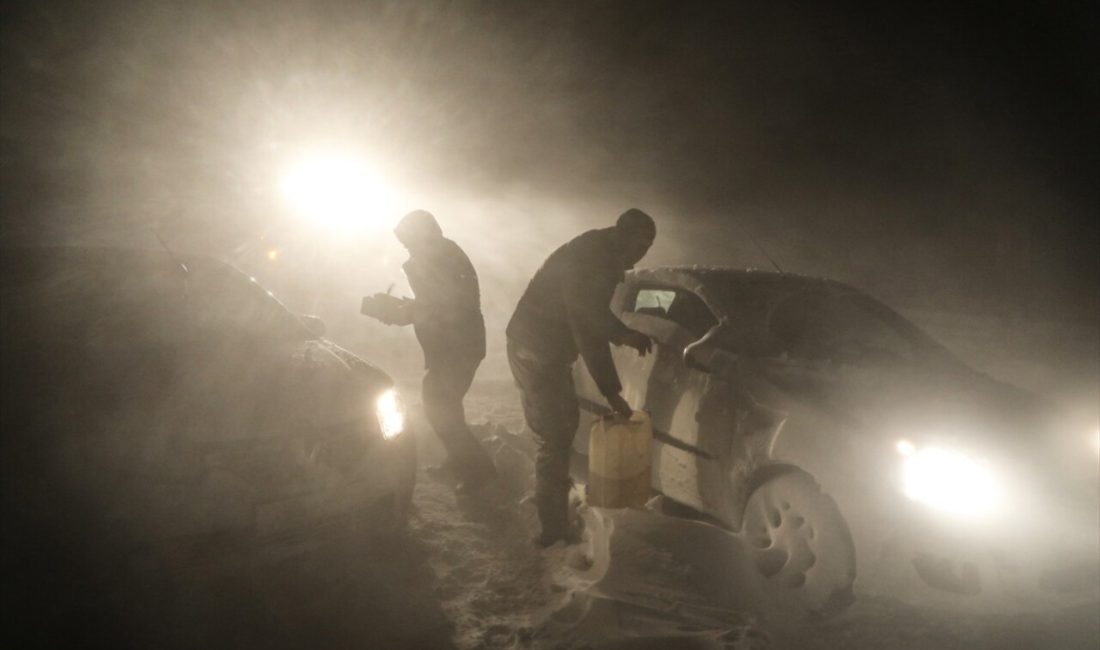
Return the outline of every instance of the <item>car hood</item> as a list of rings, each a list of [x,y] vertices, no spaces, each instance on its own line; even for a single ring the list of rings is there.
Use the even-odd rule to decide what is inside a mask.
[[[764,371],[769,381],[799,403],[810,404],[864,441],[890,453],[897,440],[906,439],[919,446],[947,446],[963,450],[1010,470],[1020,481],[1050,494],[1074,495],[1082,501],[1095,504],[1098,468],[1095,451],[1086,447],[1084,425],[1064,417],[1055,404],[1035,394],[1000,381],[957,362],[943,359],[907,367],[859,368],[830,365],[809,369],[773,364]]]
[[[284,350],[289,367],[284,379],[290,385],[288,393],[297,397],[298,415],[315,427],[328,428],[363,421],[365,417],[373,426],[373,403],[378,394],[393,386],[394,382],[386,373],[349,351],[325,339],[311,339],[287,344]]]
[[[765,378],[796,402],[809,405],[839,422],[843,429],[861,433],[860,437],[890,446],[898,439],[908,439],[917,444],[943,442],[983,450],[997,450],[998,455],[1032,456],[1055,424],[1054,408],[1038,396],[946,359],[933,359],[924,364],[864,366],[827,363],[811,366],[761,361]]]

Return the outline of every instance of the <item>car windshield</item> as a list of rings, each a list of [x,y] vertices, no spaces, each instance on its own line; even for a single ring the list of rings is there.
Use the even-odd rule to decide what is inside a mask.
[[[302,323],[284,305],[252,278],[225,264],[203,260],[208,263],[195,263],[190,265],[187,302],[190,316],[200,331],[217,331],[227,334],[244,334],[280,339],[304,339],[313,337]]]
[[[100,347],[146,345],[173,346],[227,337],[275,340],[301,340],[313,337],[300,321],[260,285],[230,265],[207,258],[187,257],[186,272],[179,262],[153,254],[130,251],[104,251],[97,249],[53,249],[40,252],[16,251],[0,268],[0,291],[5,307],[5,331],[42,340]]]

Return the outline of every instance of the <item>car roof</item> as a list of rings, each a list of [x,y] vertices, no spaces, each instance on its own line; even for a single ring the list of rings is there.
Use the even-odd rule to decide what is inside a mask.
[[[766,285],[776,287],[782,286],[790,289],[827,287],[840,288],[856,291],[853,287],[828,278],[791,273],[771,271],[753,268],[741,268],[714,266],[685,265],[636,269],[629,272],[629,276],[638,281],[680,285],[689,279],[693,284],[707,286],[728,285],[755,286]]]
[[[632,281],[689,290],[698,295],[717,316],[729,316],[735,309],[744,314],[746,310],[766,316],[781,301],[793,295],[809,291],[829,292],[837,296],[848,295],[859,296],[869,301],[896,323],[927,344],[946,352],[945,348],[917,326],[891,308],[856,288],[841,282],[826,278],[746,268],[691,266],[668,266],[632,270],[627,275]]]
[[[830,279],[790,273],[781,273],[750,268],[691,266],[684,265],[637,269],[629,272],[627,278],[630,283],[651,283],[655,285],[685,289],[698,295],[718,316],[725,314],[736,305],[740,308],[753,304],[760,306],[772,304],[774,300],[806,291],[863,294],[858,289]]]

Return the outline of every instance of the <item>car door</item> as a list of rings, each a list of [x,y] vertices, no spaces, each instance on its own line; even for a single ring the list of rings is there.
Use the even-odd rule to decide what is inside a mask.
[[[684,348],[698,340],[718,324],[718,319],[699,295],[687,289],[669,285],[638,283],[622,296],[620,316],[625,324],[652,337],[655,344],[653,353],[642,359],[630,349],[615,352],[616,364],[623,376],[624,394],[632,405],[650,412],[654,429],[653,460],[653,488],[667,497],[731,526],[734,518],[728,477],[734,418],[730,387],[724,375],[686,366],[683,357]]]
[[[655,344],[653,353],[643,357],[631,348],[613,346],[612,354],[623,388],[623,396],[634,408],[648,411],[653,419],[654,428],[663,434],[675,430],[676,436],[687,444],[695,444],[698,438],[697,423],[694,416],[700,388],[711,379],[705,373],[685,367],[682,358],[684,348],[704,335],[718,321],[699,296],[689,291],[671,286],[628,282],[621,286],[613,302],[617,316],[628,326],[651,337]],[[582,418],[579,437],[583,437],[594,416],[607,412],[607,407],[582,361],[575,366],[574,379],[583,410],[590,412],[588,418]]]
[[[704,335],[719,321],[696,293],[681,288],[642,284],[627,299],[622,317],[627,325],[652,337],[655,344],[653,358],[643,360],[648,372],[632,372],[630,393],[637,396],[635,404],[650,413],[655,430],[693,449],[700,450],[707,446],[700,436],[699,415],[702,400],[710,391],[715,376],[686,366],[683,360],[683,349]],[[631,351],[624,351],[634,359],[624,358],[620,365],[639,364]]]
[[[632,350],[612,345],[612,356],[623,387],[623,397],[635,408],[643,408],[646,401],[649,378],[653,370],[656,356],[652,354],[642,357]],[[582,455],[587,454],[589,430],[596,419],[610,411],[581,357],[573,366],[573,375],[575,389],[581,408],[581,415],[574,443],[574,450]],[[654,336],[651,332],[662,325],[657,321],[649,322],[635,318],[635,304],[639,285],[628,277],[624,283],[619,285],[611,302],[611,308],[615,315],[632,328]]]
[[[653,352],[642,358],[633,349],[615,348],[613,354],[625,397],[631,406],[648,411],[653,423],[653,489],[680,503],[725,521],[730,519],[726,460],[731,437],[731,417],[728,385],[722,376],[703,372],[683,365],[683,349],[717,325],[718,320],[701,297],[686,289],[670,285],[637,282],[625,285],[614,301],[618,317],[631,328],[649,335],[654,340]],[[586,449],[587,428],[583,423],[576,450]]]

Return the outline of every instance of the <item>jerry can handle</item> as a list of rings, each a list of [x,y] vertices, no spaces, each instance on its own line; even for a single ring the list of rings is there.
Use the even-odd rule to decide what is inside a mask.
[[[648,416],[650,415],[648,411],[643,409],[634,409],[631,418],[627,418],[621,415],[617,411],[609,410],[601,415],[600,416],[600,420],[606,422],[629,422],[633,417],[633,413],[644,413]]]

